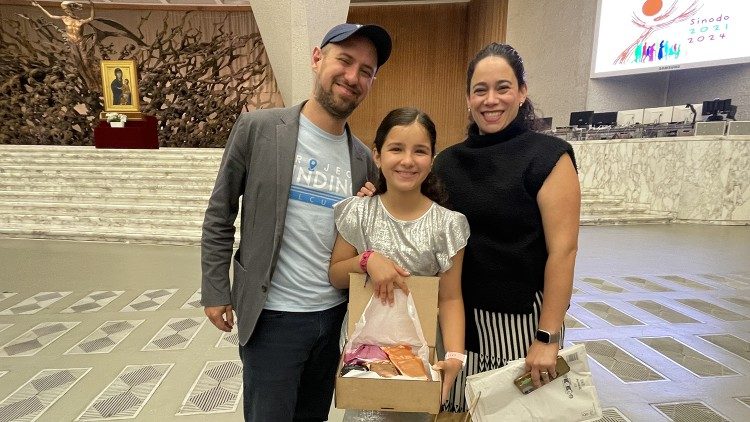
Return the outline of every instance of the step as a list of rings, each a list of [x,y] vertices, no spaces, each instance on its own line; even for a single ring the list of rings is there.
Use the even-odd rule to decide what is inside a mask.
[[[153,157],[148,159],[116,158],[105,158],[86,156],[82,156],[66,158],[46,157],[25,157],[20,155],[16,157],[9,158],[0,156],[0,168],[35,167],[52,167],[57,168],[80,167],[97,167],[106,168],[115,167],[142,168],[164,168],[164,165],[217,171],[220,164],[220,156],[216,159],[177,157],[173,159],[166,159],[159,157]]]
[[[18,213],[20,214],[0,214],[0,224],[9,227],[44,228],[54,226],[67,227],[71,228],[76,227],[84,228],[89,227],[128,227],[136,229],[140,227],[171,228],[183,229],[202,228],[203,219],[193,218],[188,218],[159,219],[134,216],[112,216],[60,215],[47,215]],[[239,225],[239,219],[236,224]]]
[[[49,145],[9,145],[0,145],[0,156],[7,155],[21,154],[27,156],[38,156],[42,155],[57,156],[73,156],[77,155],[106,156],[149,157],[149,156],[172,157],[183,157],[187,156],[206,157],[222,156],[224,152],[224,148],[186,148],[168,147],[156,149],[98,149],[92,146],[71,146]]]
[[[76,215],[87,216],[110,215],[126,215],[144,217],[172,219],[178,218],[195,219],[202,219],[205,214],[206,206],[158,206],[129,204],[87,204],[81,205],[77,204],[55,203],[21,202],[11,202],[0,205],[0,215],[7,214],[60,215]]]
[[[5,181],[17,180],[21,183],[40,181],[57,181],[62,184],[69,184],[74,185],[79,181],[84,181],[92,179],[95,180],[105,180],[115,184],[119,181],[139,181],[150,184],[163,183],[167,181],[171,183],[214,184],[215,180],[216,174],[201,174],[197,175],[187,172],[184,174],[160,174],[156,172],[146,172],[136,173],[130,172],[114,174],[107,172],[96,174],[87,171],[79,172],[54,171],[33,173],[25,172],[4,172],[0,168],[0,176]]]
[[[623,203],[623,198],[606,198],[590,197],[582,196],[581,201],[581,205],[584,206],[607,205],[618,205]]]
[[[627,214],[616,216],[595,214],[591,215],[581,215],[581,225],[613,225],[636,224],[668,224],[674,222],[674,217],[667,215],[643,214],[639,215]]]
[[[58,176],[62,174],[71,175],[82,175],[86,177],[106,177],[108,178],[134,174],[139,175],[162,175],[166,177],[175,176],[195,176],[195,170],[188,167],[173,168],[165,167],[141,168],[134,168],[123,166],[101,167],[103,166],[53,166],[17,165],[4,165],[0,167],[0,173],[14,174],[53,175]],[[215,177],[214,173],[211,177]]]
[[[0,190],[0,204],[11,202],[34,202],[44,204],[56,203],[61,204],[102,204],[125,205],[133,204],[154,206],[160,205],[200,207],[205,208],[208,204],[210,191],[203,195],[186,195],[162,190],[158,195],[147,195],[132,193],[109,193],[103,194],[96,192],[67,192],[63,193],[53,192],[28,192],[6,191]]]
[[[84,241],[113,242],[153,244],[164,244],[190,246],[199,246],[201,242],[201,230],[161,230],[157,231],[137,230],[130,228],[110,228],[105,230],[100,228],[75,228],[53,225],[48,227],[35,229],[25,228],[15,228],[0,227],[0,238],[24,238]],[[235,235],[234,248],[239,247],[239,230]]]
[[[6,228],[0,227],[0,238],[26,238],[83,241],[114,242],[175,245],[200,246],[200,232],[195,233],[190,231],[149,233],[143,232],[124,231],[120,232],[114,231],[107,232],[94,230],[86,231],[78,229],[72,230],[62,227],[54,227],[42,229]]]
[[[163,182],[145,183],[141,180],[119,180],[114,183],[112,181],[99,179],[79,180],[74,183],[61,183],[60,178],[28,181],[22,184],[15,180],[8,180],[0,177],[0,191],[17,192],[84,192],[104,194],[109,194],[113,192],[148,195],[170,195],[174,192],[179,192],[188,195],[202,195],[209,196],[213,189],[214,183],[170,183]]]

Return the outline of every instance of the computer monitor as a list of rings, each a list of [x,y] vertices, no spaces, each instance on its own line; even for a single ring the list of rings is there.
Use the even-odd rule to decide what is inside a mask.
[[[732,105],[731,104],[730,109],[727,113],[726,118],[728,119],[735,120],[735,118],[737,110],[737,106],[736,105]]]
[[[691,104],[689,105],[685,105],[673,106],[672,117],[671,122],[676,123],[688,123],[692,124],[696,121],[701,121],[700,117],[702,112],[702,104]],[[695,117],[693,111],[690,106],[695,110]]]
[[[617,126],[628,126],[636,124],[643,124],[643,119],[644,109],[633,109],[631,110],[624,110],[617,112]]]
[[[539,118],[535,119],[533,127],[534,127],[534,130],[538,131],[542,131],[551,130],[552,128],[552,117],[541,117],[543,118]]]
[[[667,123],[671,122],[672,118],[672,113],[673,109],[672,105],[667,107],[663,107],[649,108],[644,109],[643,124],[656,124]]]
[[[592,115],[591,125],[594,127],[609,126],[614,126],[617,122],[618,112],[597,112]]]
[[[728,113],[732,110],[731,99],[716,99],[712,100],[703,102],[702,114],[708,116],[707,121],[718,121],[723,120],[723,116],[719,115],[719,113]]]
[[[593,111],[579,111],[575,112],[571,112],[569,125],[572,126],[582,127],[587,128],[591,123],[591,119],[594,113]]]

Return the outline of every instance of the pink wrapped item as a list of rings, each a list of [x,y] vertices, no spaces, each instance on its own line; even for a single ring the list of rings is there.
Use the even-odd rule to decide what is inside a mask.
[[[346,365],[353,364],[357,364],[362,365],[374,361],[388,361],[389,359],[387,355],[379,346],[364,344],[357,347],[357,348],[345,354],[344,362]]]

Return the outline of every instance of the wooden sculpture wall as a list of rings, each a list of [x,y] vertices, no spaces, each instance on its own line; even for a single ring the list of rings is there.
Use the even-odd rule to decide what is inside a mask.
[[[206,12],[131,10],[96,10],[91,20],[88,2],[80,8],[55,9],[47,3],[44,7],[49,16],[40,7],[4,6],[0,16],[0,115],[4,128],[0,133],[0,144],[42,144],[91,145],[93,129],[103,108],[99,60],[135,59],[137,63],[142,113],[158,117],[160,146],[203,147],[223,147],[237,114],[244,110],[277,106],[281,103],[260,36],[250,11]]]

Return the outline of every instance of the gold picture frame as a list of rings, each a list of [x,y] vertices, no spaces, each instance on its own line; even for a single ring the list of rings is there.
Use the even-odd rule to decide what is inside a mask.
[[[135,60],[101,60],[101,66],[102,88],[104,99],[104,110],[108,112],[139,112],[139,96],[137,72],[137,68]]]

